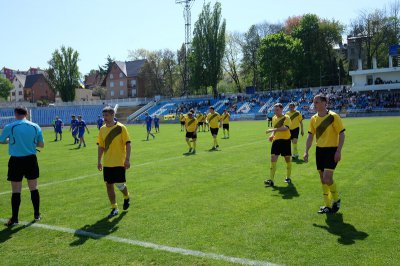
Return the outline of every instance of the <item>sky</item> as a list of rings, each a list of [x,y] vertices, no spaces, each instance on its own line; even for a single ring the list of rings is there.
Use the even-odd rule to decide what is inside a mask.
[[[185,37],[183,11],[183,5],[177,4],[175,0],[64,0],[0,0],[0,19],[2,23],[0,33],[0,70],[3,66],[17,70],[26,70],[30,67],[38,67],[46,69],[52,53],[63,45],[78,51],[80,60],[78,64],[80,72],[84,75],[92,69],[98,69],[98,65],[104,65],[108,55],[120,61],[128,60],[128,50],[145,49],[152,51],[166,49],[175,51],[181,47]],[[321,18],[338,20],[347,26],[363,10],[370,11],[387,7],[396,0],[244,0],[220,0],[222,7],[222,17],[226,19],[228,32],[246,32],[251,25],[266,22],[272,23],[283,22],[289,17],[309,13],[316,14]],[[213,5],[215,0],[205,1],[197,0],[192,3],[192,30],[204,4],[209,2]]]

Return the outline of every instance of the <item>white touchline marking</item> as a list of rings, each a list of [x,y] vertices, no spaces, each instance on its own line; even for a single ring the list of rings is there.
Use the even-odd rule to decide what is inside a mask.
[[[38,185],[38,188],[44,187],[57,184],[73,181],[83,179],[94,176],[99,175],[99,173],[95,173],[95,174],[86,175],[64,180],[52,182],[41,184]],[[241,144],[224,148],[225,149],[233,148],[237,148],[261,142],[263,142],[266,140],[260,140],[258,141],[253,141],[255,142]],[[171,157],[164,159],[156,161],[158,162],[162,162],[171,160],[175,160],[183,157],[181,156],[174,156],[176,157]],[[132,168],[137,167],[148,165],[154,163],[154,161],[149,161],[151,162],[147,162],[135,165],[132,165]],[[3,195],[12,193],[12,191],[7,191],[3,192],[0,192],[0,196]],[[29,188],[25,187],[21,189],[24,190],[29,190],[27,189]],[[202,153],[205,154],[207,153]]]
[[[135,246],[154,249],[155,250],[160,250],[172,253],[197,257],[203,258],[207,258],[235,263],[245,265],[279,266],[275,264],[269,262],[235,257],[226,256],[221,254],[211,253],[187,249],[168,246],[153,243],[130,239],[107,235],[103,235],[90,232],[82,230],[76,230],[74,229],[56,226],[38,223],[19,222],[20,225],[24,225],[26,227],[34,227],[49,230],[61,232],[68,233],[81,236],[90,237],[96,239],[105,239],[116,242],[123,243]],[[7,222],[7,219],[0,218],[0,222]]]

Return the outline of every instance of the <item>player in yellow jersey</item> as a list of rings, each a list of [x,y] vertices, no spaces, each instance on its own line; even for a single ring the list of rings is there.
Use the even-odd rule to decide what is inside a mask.
[[[126,185],[126,179],[125,174],[126,170],[130,168],[131,141],[127,130],[125,126],[119,122],[114,121],[115,112],[113,108],[108,106],[104,108],[102,112],[105,124],[100,129],[98,139],[98,170],[103,172],[104,179],[106,186],[108,195],[111,205],[111,211],[107,218],[111,218],[118,215],[118,208],[114,188],[114,184],[123,193],[124,199],[123,210],[127,210],[130,205],[130,199],[128,189]]]
[[[195,154],[196,152],[196,144],[197,136],[198,122],[196,118],[194,117],[194,113],[190,111],[187,115],[185,122],[186,136],[186,141],[189,147],[189,149],[188,153],[192,153]],[[191,139],[192,139],[193,147],[192,146],[190,140]]]
[[[319,213],[336,213],[340,207],[340,201],[336,185],[333,179],[333,174],[338,162],[341,160],[341,154],[345,138],[344,130],[345,130],[339,115],[327,109],[327,98],[323,95],[316,95],[313,100],[314,107],[317,112],[310,120],[310,123],[304,156],[304,161],[307,162],[309,158],[308,152],[312,144],[314,135],[316,136],[316,163],[319,174],[323,192],[324,206],[320,207]]]
[[[295,104],[290,102],[289,107],[289,111],[285,114],[290,117],[291,121],[290,131],[291,137],[290,137],[292,144],[293,147],[292,158],[296,160],[298,159],[298,152],[297,145],[299,133],[299,132],[301,128],[301,135],[304,136],[304,131],[302,122],[303,118],[300,112],[296,110],[295,109]]]
[[[179,118],[181,126],[181,131],[184,131],[185,127],[185,120],[186,118],[183,113],[180,113]]]
[[[273,116],[272,121],[273,129],[269,129],[265,132],[271,134],[268,141],[272,141],[271,152],[270,178],[264,181],[265,185],[270,186],[274,186],[274,180],[276,169],[276,165],[279,155],[284,156],[287,166],[287,172],[285,180],[286,183],[291,183],[291,168],[292,164],[291,159],[290,131],[289,129],[291,121],[288,116],[283,114],[283,105],[280,103],[276,103],[274,106],[274,111],[275,115]]]
[[[203,121],[204,117],[203,114],[199,111],[196,116],[196,118],[198,122],[198,127],[199,131],[203,131],[202,130],[204,131],[204,119]]]
[[[210,106],[209,108],[209,112],[206,118],[206,120],[209,125],[210,129],[213,139],[213,147],[210,149],[213,150],[217,150],[219,147],[217,139],[218,131],[221,126],[221,117],[215,110],[213,106]]]
[[[226,109],[225,109],[221,117],[222,117],[221,120],[222,118],[223,129],[224,139],[229,139],[229,129],[230,115]],[[226,137],[226,133],[227,131],[227,135]]]
[[[206,127],[208,132],[209,131],[210,131],[209,123],[208,122],[206,118],[207,118],[207,114],[205,111],[203,115],[204,128],[203,132],[205,132]]]

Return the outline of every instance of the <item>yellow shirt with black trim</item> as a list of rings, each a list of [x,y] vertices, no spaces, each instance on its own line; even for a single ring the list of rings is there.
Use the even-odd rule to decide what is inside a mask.
[[[274,135],[274,139],[272,140],[287,139],[285,140],[290,139],[291,134],[289,129],[291,124],[290,117],[286,115],[282,115],[282,116],[278,118],[275,114],[272,119],[272,126],[275,128],[279,128],[283,126],[287,127],[288,129],[284,131],[276,131]]]
[[[203,122],[203,115],[199,113],[199,114],[196,115],[196,118],[198,122]]]
[[[290,131],[300,127],[300,123],[303,119],[303,118],[300,112],[295,110],[296,111],[290,112],[292,111],[289,111],[285,114],[288,115],[290,117],[291,121]]]
[[[195,131],[197,127],[198,122],[196,118],[192,117],[192,118],[187,117],[185,121],[185,125],[187,132],[195,132]]]
[[[230,118],[230,114],[228,113],[224,113],[221,115],[223,124],[229,124]]]
[[[186,116],[182,114],[180,116],[180,122],[185,122]]]
[[[221,119],[221,117],[219,113],[215,112],[212,115],[210,112],[207,116],[207,120],[209,123],[210,128],[219,128],[219,122]]]
[[[339,134],[345,130],[341,120],[340,116],[334,112],[330,111],[323,117],[319,117],[318,113],[311,117],[310,122],[309,128],[308,132],[316,136],[316,143],[317,147],[337,147],[339,142]]]
[[[130,138],[127,129],[124,125],[117,121],[112,127],[108,127],[104,124],[100,129],[97,144],[104,149],[103,160],[103,167],[119,167],[123,166],[126,158],[126,143],[130,143]]]

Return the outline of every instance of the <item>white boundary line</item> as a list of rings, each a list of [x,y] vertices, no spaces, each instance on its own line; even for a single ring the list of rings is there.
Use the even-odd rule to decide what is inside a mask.
[[[39,185],[38,184],[38,188],[68,182],[79,180],[98,175],[101,173],[99,171],[98,173],[86,175],[64,180],[46,183]],[[245,146],[258,143],[260,142],[264,142],[266,140],[258,140],[260,141],[255,141],[250,143],[246,143],[233,146],[226,147],[225,149],[242,147]],[[157,162],[161,162],[173,160],[182,158],[182,155],[178,156],[168,158],[161,160],[157,160]],[[131,168],[133,168],[147,165],[155,163],[152,160],[151,162],[147,162],[135,165],[132,165]],[[0,195],[10,194],[13,191],[6,191],[4,192],[0,192]],[[24,190],[29,190],[27,189],[29,188],[25,187],[21,189]]]
[[[212,259],[245,265],[275,266],[279,264],[274,264],[269,262],[256,260],[252,260],[244,258],[232,257],[214,253],[210,253],[199,251],[168,246],[153,243],[130,239],[107,235],[103,235],[90,232],[82,230],[76,230],[74,229],[56,226],[38,223],[19,222],[20,225],[24,225],[26,227],[32,227],[61,232],[82,236],[88,237],[96,239],[105,239],[116,242],[123,243],[135,246],[147,248],[174,253],[182,255],[187,255],[196,257]],[[0,222],[7,222],[7,219],[0,218]]]

